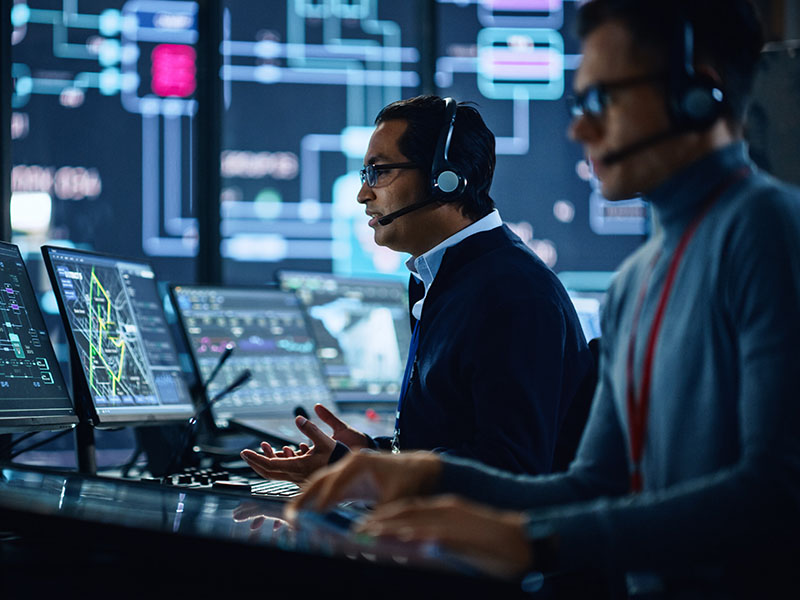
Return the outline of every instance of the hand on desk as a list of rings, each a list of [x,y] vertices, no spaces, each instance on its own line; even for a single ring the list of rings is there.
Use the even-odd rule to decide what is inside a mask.
[[[324,511],[343,501],[352,500],[364,500],[377,505],[398,499],[428,494],[434,487],[441,470],[441,461],[437,455],[429,452],[411,452],[400,454],[370,452],[366,453],[353,453],[311,478],[302,495],[292,501],[287,507],[286,513],[291,520],[299,510],[308,509],[316,511]]]
[[[318,404],[314,407],[318,417],[332,429],[332,436],[328,436],[313,423],[301,416],[296,417],[295,422],[299,430],[313,442],[312,447],[302,442],[296,451],[287,446],[276,452],[268,442],[261,442],[262,455],[252,450],[243,450],[241,456],[255,472],[264,478],[286,480],[302,483],[314,472],[328,465],[329,460],[338,440],[353,450],[359,450],[367,447],[368,439],[366,435],[352,428],[338,418],[322,405]]]
[[[526,535],[526,518],[523,513],[514,511],[501,511],[467,501],[455,496],[438,496],[436,497],[399,500],[377,508],[356,528],[357,532],[380,537],[387,537],[409,542],[430,542],[446,550],[454,552],[459,559],[486,573],[503,578],[512,578],[524,574],[533,561],[531,548]]]

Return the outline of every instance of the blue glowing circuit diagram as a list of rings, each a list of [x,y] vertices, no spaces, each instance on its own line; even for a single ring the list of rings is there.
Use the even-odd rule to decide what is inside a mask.
[[[223,3],[221,80],[224,106],[221,168],[221,249],[230,281],[250,280],[259,265],[330,268],[339,273],[398,272],[404,258],[375,245],[362,208],[357,203],[358,175],[375,116],[386,103],[420,93],[421,31],[417,3],[368,0],[227,0]],[[179,259],[197,255],[197,231],[192,184],[196,164],[193,156],[196,76],[197,3],[178,0],[15,0],[12,8],[14,84],[12,127],[15,148],[12,187],[15,192],[47,192],[54,200],[53,224],[65,238],[118,252]],[[578,239],[599,245],[591,268],[611,268],[639,242],[645,226],[642,206],[610,206],[594,191],[576,150],[561,150],[566,115],[561,103],[579,59],[575,45],[563,33],[575,9],[575,0],[437,0],[439,42],[435,81],[439,94],[475,101],[497,137],[498,168],[495,189],[504,216],[549,264],[572,268],[582,260],[572,249]]]

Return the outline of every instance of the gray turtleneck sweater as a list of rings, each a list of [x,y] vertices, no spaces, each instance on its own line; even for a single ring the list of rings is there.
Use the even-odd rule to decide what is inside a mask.
[[[727,580],[738,564],[798,534],[800,503],[800,198],[799,192],[758,171],[747,159],[745,144],[737,142],[689,166],[647,196],[657,217],[657,232],[622,265],[610,288],[602,320],[600,379],[578,454],[568,473],[544,477],[513,476],[462,461],[447,459],[439,488],[501,507],[530,510],[532,536],[551,533],[558,537],[557,565],[562,568],[605,567],[612,572],[655,571],[664,581],[692,579],[715,585]],[[642,469],[644,491],[637,495],[629,494],[631,464],[626,400],[628,348],[638,295],[654,256],[658,255],[642,305],[635,345],[633,377],[639,386],[646,344],[671,257],[682,234],[715,188],[746,166],[750,174],[729,184],[704,217],[686,249],[676,275],[655,349]],[[737,572],[735,576],[762,577],[763,573]]]

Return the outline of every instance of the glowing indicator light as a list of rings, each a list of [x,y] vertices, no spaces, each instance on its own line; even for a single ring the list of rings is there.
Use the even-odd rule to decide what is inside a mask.
[[[176,44],[160,44],[154,48],[151,54],[152,66],[151,70],[152,78],[151,86],[154,93],[163,97],[187,97],[194,93],[196,86],[196,52],[191,46]]]

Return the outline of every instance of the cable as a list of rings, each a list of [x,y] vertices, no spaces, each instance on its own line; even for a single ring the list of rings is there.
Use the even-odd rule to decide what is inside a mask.
[[[72,429],[66,429],[51,436],[17,452],[10,455],[9,459],[14,459],[20,455],[30,451],[46,444],[72,431]],[[22,441],[22,438],[17,442]],[[29,435],[26,437],[30,437]]]
[[[33,432],[29,432],[23,435],[19,438],[10,442],[1,448],[0,449],[0,457],[4,454],[9,451],[21,442],[39,433],[37,430]]]

